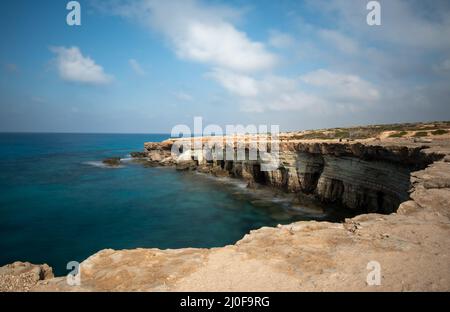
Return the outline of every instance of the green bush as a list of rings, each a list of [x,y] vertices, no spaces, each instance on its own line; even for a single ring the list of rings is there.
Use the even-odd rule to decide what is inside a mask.
[[[304,134],[297,137],[299,139],[306,139],[304,140],[313,139],[329,139],[329,136],[328,136],[322,132],[311,132],[313,133]]]
[[[447,130],[439,129],[440,130],[436,130],[431,132],[433,136],[434,135],[442,135],[448,133],[448,132]]]
[[[428,132],[422,131],[418,131],[420,132],[416,132],[414,135],[414,137],[424,137],[428,136]]]
[[[350,133],[347,131],[336,131],[334,135],[336,139],[337,138],[348,138],[350,137]]]
[[[405,131],[400,131],[402,132],[397,132],[390,135],[388,136],[391,138],[397,138],[405,136],[408,133]]]

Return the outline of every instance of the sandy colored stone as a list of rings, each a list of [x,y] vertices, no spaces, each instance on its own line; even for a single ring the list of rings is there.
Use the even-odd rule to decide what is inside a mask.
[[[337,157],[357,156],[361,160],[376,157],[393,161],[417,162],[427,158],[434,161],[429,167],[412,173],[410,198],[401,203],[396,212],[389,214],[363,214],[342,223],[316,222],[298,222],[273,228],[267,227],[252,231],[234,245],[211,249],[195,249],[161,250],[155,249],[115,250],[104,250],[88,258],[81,264],[82,282],[80,286],[69,287],[63,277],[38,282],[31,290],[40,291],[450,291],[450,166],[448,162],[450,151],[450,136],[428,137],[426,142],[415,142],[410,136],[403,138],[394,138],[382,133],[377,137],[349,142],[310,140],[296,140],[297,134],[286,134],[281,137],[286,160],[291,159],[293,153],[302,150]],[[381,266],[381,286],[371,286],[367,284],[368,264],[375,261]],[[166,154],[174,140],[162,143],[145,143],[146,151],[156,150]],[[251,177],[253,169],[249,166],[238,166],[232,170],[244,172]],[[307,173],[313,173],[317,162],[311,162],[311,166],[302,170]],[[274,172],[272,180],[279,180],[280,172]]]
[[[26,262],[17,262],[0,267],[0,292],[7,292],[28,291],[35,287],[38,282],[42,280],[46,280],[50,279],[54,277],[52,270],[53,269],[46,264],[40,265],[34,265],[30,263]]]

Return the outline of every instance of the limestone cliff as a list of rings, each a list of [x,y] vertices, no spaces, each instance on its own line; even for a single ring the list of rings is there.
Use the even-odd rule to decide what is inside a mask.
[[[170,140],[160,143],[145,143],[145,149],[150,161],[159,165],[176,165],[178,170],[196,170],[206,173],[243,179],[251,183],[257,183],[271,186],[288,192],[312,194],[321,201],[335,203],[359,212],[374,212],[387,213],[394,212],[402,202],[409,198],[410,182],[410,173],[414,170],[422,169],[443,156],[436,153],[422,153],[426,146],[386,146],[358,143],[332,143],[328,142],[312,143],[290,141],[281,143],[279,167],[275,170],[269,171],[261,171],[262,162],[246,160],[241,161],[223,160],[215,160],[209,161],[196,155],[194,151],[185,151],[178,157],[171,156],[170,149],[176,140]],[[204,139],[203,146],[207,150],[208,139]]]
[[[252,231],[234,245],[211,249],[194,249],[190,248],[174,250],[143,249],[127,250],[102,250],[81,263],[81,286],[68,286],[64,277],[40,281],[31,289],[41,291],[310,291],[450,291],[450,136],[446,135],[423,143],[407,138],[368,140],[342,143],[330,141],[303,141],[290,138],[283,141],[280,167],[273,171],[261,173],[258,162],[200,161],[187,152],[182,159],[175,159],[169,154],[173,141],[146,144],[144,155],[152,165],[172,165],[181,170],[198,170],[217,175],[229,175],[259,183],[263,183],[292,192],[310,193],[322,200],[336,201],[355,209],[383,212],[388,214],[363,214],[342,223],[316,222],[298,222],[273,228],[263,228]],[[379,263],[381,271],[381,284],[373,286],[367,283],[368,263]],[[13,290],[27,290],[19,287]]]

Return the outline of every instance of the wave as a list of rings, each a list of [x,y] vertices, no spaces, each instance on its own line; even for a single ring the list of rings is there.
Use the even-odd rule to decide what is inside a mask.
[[[216,177],[210,174],[195,172],[193,172],[207,179],[213,180],[226,186],[231,189],[233,194],[245,196],[254,206],[267,207],[275,207],[282,208],[284,212],[288,213],[290,215],[294,214],[303,216],[307,218],[312,218],[321,219],[326,218],[327,214],[322,208],[313,206],[295,203],[295,195],[287,193],[280,193],[267,186],[260,185],[256,188],[248,188],[248,183],[242,180],[230,177]]]
[[[105,164],[101,161],[86,161],[88,162],[83,162],[84,165],[87,165],[96,167],[100,168],[115,169],[123,168],[124,166],[121,165],[117,166],[110,166]]]
[[[126,158],[121,158],[120,161],[123,162],[130,162],[134,160],[134,158],[130,157],[124,157]]]

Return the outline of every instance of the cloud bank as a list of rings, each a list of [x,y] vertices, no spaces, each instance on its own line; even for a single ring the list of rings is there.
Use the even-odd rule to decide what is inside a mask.
[[[67,81],[80,83],[98,85],[111,83],[114,77],[105,73],[103,67],[95,63],[95,61],[89,57],[83,55],[78,47],[75,46],[68,48],[60,46],[58,47],[51,47],[50,49],[56,56],[55,62],[60,78]]]
[[[242,28],[244,11],[231,6],[197,0],[175,0],[171,1],[143,0],[133,1],[117,0],[112,13],[147,26],[149,30],[162,36],[175,55],[180,59],[201,64],[206,67],[204,77],[216,82],[244,111],[263,112],[298,111],[332,115],[337,112],[352,113],[363,111],[381,116],[390,113],[395,109],[399,112],[422,111],[418,106],[441,109],[445,105],[449,78],[450,34],[450,6],[448,1],[437,0],[432,2],[396,0],[382,1],[382,27],[369,27],[366,22],[367,11],[366,2],[357,0],[309,0],[287,3],[286,17],[292,29],[280,31],[272,27],[268,28],[266,40],[255,40]],[[291,70],[288,66],[293,66],[297,71]]]
[[[249,72],[263,70],[273,67],[277,61],[276,56],[268,51],[263,43],[250,39],[245,32],[240,31],[231,23],[239,14],[238,10],[216,5],[208,5],[192,0],[177,0],[169,1],[147,0],[131,1],[123,1],[116,5],[115,13],[133,20],[138,20],[143,24],[149,26],[152,30],[160,32],[169,41],[177,56],[183,59],[239,71]]]

